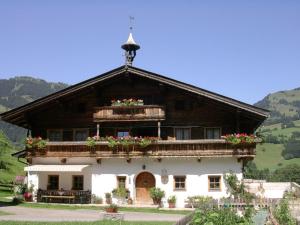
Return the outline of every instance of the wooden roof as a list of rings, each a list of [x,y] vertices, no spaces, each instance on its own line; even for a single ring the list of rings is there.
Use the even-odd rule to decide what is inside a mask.
[[[188,84],[154,73],[138,68],[130,66],[122,66],[115,69],[87,80],[74,85],[68,87],[62,90],[39,99],[24,105],[0,114],[0,118],[4,121],[18,125],[23,126],[18,122],[18,118],[23,117],[26,113],[43,105],[48,104],[51,102],[59,101],[60,98],[67,96],[98,83],[122,74],[133,74],[137,76],[148,78],[159,82],[165,84],[176,87],[183,90],[194,93],[219,102],[229,105],[238,109],[246,111],[262,119],[263,120],[268,117],[269,111],[254,106],[210,91]]]

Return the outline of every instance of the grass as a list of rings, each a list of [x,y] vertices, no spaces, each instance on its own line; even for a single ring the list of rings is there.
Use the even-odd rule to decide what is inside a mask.
[[[254,160],[259,170],[260,169],[269,168],[270,170],[274,170],[283,166],[291,164],[296,164],[300,165],[300,158],[296,158],[288,160],[285,160],[281,155],[281,153],[284,147],[282,144],[277,144],[265,143],[261,145],[257,145],[257,154]]]
[[[74,205],[58,204],[38,203],[22,203],[18,206],[34,208],[44,208],[62,210],[60,209],[69,210],[87,209],[92,210],[104,210],[104,207],[102,206],[79,205]],[[152,213],[171,214],[181,214],[185,215],[190,213],[190,211],[188,210],[161,210],[157,208],[150,208],[142,207],[144,208],[132,207],[121,207],[120,206],[119,211],[124,212],[137,212]]]
[[[118,221],[107,221],[87,222],[31,222],[9,221],[0,221],[0,225],[115,225],[119,224],[118,225],[121,223]],[[174,223],[175,222],[160,222],[154,221],[156,222],[135,221],[122,221],[122,225],[170,225]]]
[[[24,203],[19,204],[19,206],[33,208],[43,208],[61,210],[76,210],[80,209],[97,210],[104,210],[103,206],[81,205],[64,204],[34,203],[28,203],[24,202]],[[161,210],[157,208],[151,208],[125,207],[121,207],[120,206],[119,211],[124,212],[138,212],[151,213],[172,214],[181,214],[186,215],[190,213],[190,210],[169,210],[167,209]],[[4,205],[8,205],[12,204],[10,199],[4,198],[12,196],[11,192],[7,190],[0,190],[0,205],[1,203]]]

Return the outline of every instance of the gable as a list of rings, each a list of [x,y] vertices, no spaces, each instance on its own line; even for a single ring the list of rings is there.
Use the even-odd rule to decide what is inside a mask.
[[[97,85],[103,84],[120,77],[125,77],[129,79],[132,75],[142,78],[149,79],[149,81],[157,82],[163,85],[176,88],[184,92],[193,94],[219,103],[237,110],[241,110],[248,113],[249,115],[254,117],[262,122],[268,115],[268,111],[256,107],[230,98],[205,90],[179,81],[157,74],[137,68],[129,66],[123,66],[103,74],[77,84],[60,91],[37,100],[25,105],[1,114],[1,119],[7,122],[15,124],[27,128],[28,124],[28,116],[32,111],[53,105],[61,104],[61,100],[80,94],[84,95],[85,91],[92,89]]]

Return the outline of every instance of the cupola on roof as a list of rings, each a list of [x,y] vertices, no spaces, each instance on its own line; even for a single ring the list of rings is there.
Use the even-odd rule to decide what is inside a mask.
[[[140,47],[135,41],[134,41],[132,33],[130,31],[129,36],[127,42],[120,47],[125,50],[125,55],[126,59],[125,64],[128,65],[132,66],[132,63],[136,55],[136,51],[141,48]]]

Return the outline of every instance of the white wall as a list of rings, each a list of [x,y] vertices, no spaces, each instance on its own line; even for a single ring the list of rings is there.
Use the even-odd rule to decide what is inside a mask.
[[[227,196],[225,184],[222,178],[221,183],[222,191],[208,192],[208,175],[222,175],[226,172],[232,171],[237,174],[238,178],[242,179],[242,172],[241,163],[238,163],[236,158],[231,158],[204,158],[199,162],[193,158],[176,158],[164,159],[160,162],[154,159],[145,158],[137,159],[133,159],[128,164],[125,159],[102,159],[101,164],[97,164],[95,158],[69,158],[66,164],[88,164],[92,165],[81,173],[63,172],[65,173],[47,173],[43,172],[39,173],[39,187],[43,189],[47,188],[47,176],[50,174],[56,174],[60,175],[60,188],[70,189],[72,184],[72,175],[79,174],[84,174],[84,185],[86,190],[92,190],[92,193],[104,199],[106,192],[111,192],[117,185],[117,180],[116,176],[126,176],[126,186],[130,191],[131,197],[135,200],[135,178],[140,172],[147,171],[153,174],[156,180],[156,186],[164,190],[166,194],[164,201],[165,206],[167,206],[167,198],[171,195],[176,195],[177,199],[176,207],[184,207],[184,201],[189,196],[197,195],[210,196],[217,198]],[[173,191],[173,175],[186,175],[186,191]],[[34,158],[34,164],[60,164],[60,158]],[[162,183],[161,178],[162,170],[166,170],[168,175],[169,181],[165,184]],[[142,169],[145,164],[145,170]]]
[[[271,182],[259,181],[255,180],[253,181],[249,180],[251,181],[246,181],[245,184],[246,187],[249,192],[254,194],[258,197],[269,198],[283,198],[283,196],[285,192],[290,190],[291,188],[291,183],[289,182]]]

